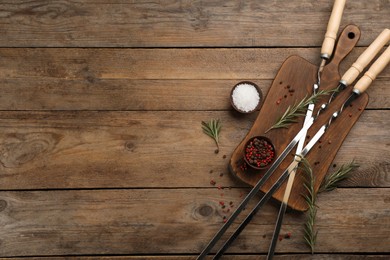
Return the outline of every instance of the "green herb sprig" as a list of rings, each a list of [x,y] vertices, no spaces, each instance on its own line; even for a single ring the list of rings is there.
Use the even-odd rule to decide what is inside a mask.
[[[325,177],[316,195],[314,186],[315,182],[315,178],[311,167],[307,160],[302,158],[304,172],[306,173],[306,183],[303,185],[308,192],[308,194],[304,195],[305,200],[308,206],[307,217],[306,221],[304,225],[304,237],[306,244],[310,247],[312,255],[314,253],[314,249],[317,241],[317,237],[318,231],[315,227],[316,218],[318,206],[316,205],[317,195],[319,192],[327,191],[331,191],[335,189],[341,181],[349,177],[350,176],[350,172],[359,167],[359,165],[353,161],[347,164],[342,165],[337,171]]]
[[[350,176],[350,172],[354,170],[360,166],[360,165],[353,161],[351,162],[343,165],[335,172],[325,177],[320,187],[319,192],[327,191],[331,191],[335,189],[341,181],[349,177]]]
[[[297,118],[301,116],[305,116],[307,108],[308,105],[312,103],[316,103],[318,99],[322,96],[327,95],[331,93],[337,91],[334,89],[330,90],[322,90],[314,94],[309,97],[305,96],[300,102],[296,103],[292,106],[289,106],[283,115],[279,118],[275,124],[268,129],[265,133],[266,133],[273,129],[280,128],[288,128],[289,125],[297,122]]]
[[[204,133],[214,139],[215,142],[217,146],[217,151],[219,151],[219,136],[221,129],[222,126],[219,119],[212,119],[208,122],[202,121],[202,128]]]
[[[310,247],[312,255],[314,253],[314,249],[316,244],[318,231],[315,226],[316,220],[317,210],[318,208],[316,203],[317,197],[317,193],[316,195],[314,184],[315,186],[315,178],[311,167],[307,160],[302,158],[304,172],[306,173],[306,183],[303,184],[308,193],[304,195],[305,200],[308,206],[308,210],[306,214],[307,218],[304,227],[304,237],[306,244]]]

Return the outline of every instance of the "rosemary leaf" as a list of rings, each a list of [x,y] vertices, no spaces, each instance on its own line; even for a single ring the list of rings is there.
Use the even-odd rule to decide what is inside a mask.
[[[306,213],[307,218],[304,227],[304,239],[306,243],[310,248],[313,255],[317,239],[318,231],[315,227],[315,223],[318,208],[316,204],[317,196],[314,185],[315,183],[315,178],[312,171],[311,167],[306,159],[302,158],[303,165],[303,169],[306,174],[306,183],[304,183],[304,187],[307,191],[309,193],[303,196],[308,206],[308,210]],[[336,188],[338,183],[348,177],[350,172],[360,166],[353,161],[345,165],[343,165],[335,172],[326,177],[322,183],[318,192],[326,191],[330,191]]]
[[[214,140],[219,150],[219,136],[221,129],[222,125],[221,127],[220,120],[218,119],[212,119],[208,122],[202,121],[202,129],[204,133],[214,139]]]
[[[303,165],[303,169],[306,174],[306,183],[303,184],[308,193],[304,195],[304,198],[307,203],[309,208],[306,214],[307,217],[306,222],[304,225],[304,237],[306,244],[310,247],[312,255],[314,252],[318,232],[315,227],[315,223],[317,211],[317,207],[316,202],[317,195],[315,192],[314,183],[315,185],[315,179],[311,166],[305,158],[302,158]]]
[[[349,163],[341,166],[337,171],[325,177],[323,182],[322,182],[320,187],[319,192],[328,191],[334,190],[338,185],[341,181],[349,177],[350,176],[350,172],[359,167],[359,164],[358,164],[353,161]]]
[[[336,91],[336,89],[331,89],[333,90],[322,90],[313,95],[309,97],[305,96],[306,97],[299,102],[296,102],[293,106],[289,106],[282,116],[278,119],[276,123],[268,129],[265,133],[266,133],[273,129],[280,128],[288,128],[288,126],[292,123],[296,123],[298,117],[305,116],[306,114],[307,106],[312,103],[316,103],[318,99],[322,96],[327,95],[331,93]]]

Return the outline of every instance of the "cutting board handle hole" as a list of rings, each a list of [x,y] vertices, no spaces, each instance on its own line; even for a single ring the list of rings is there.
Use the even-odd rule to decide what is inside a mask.
[[[348,35],[349,40],[350,39],[354,39],[355,37],[355,33],[353,32],[349,32]]]

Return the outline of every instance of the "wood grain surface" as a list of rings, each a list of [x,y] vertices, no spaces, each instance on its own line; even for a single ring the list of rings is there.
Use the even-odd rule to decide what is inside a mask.
[[[212,187],[209,183],[213,177],[221,186],[246,186],[229,176],[227,168],[230,155],[249,130],[254,119],[232,116],[230,112],[222,111],[209,112],[195,111],[101,112],[86,111],[82,112],[1,112],[0,153],[0,162],[2,166],[2,176],[1,189],[107,188],[129,187]],[[390,155],[388,149],[390,123],[383,118],[389,118],[389,111],[370,111],[365,111],[347,138],[338,155],[335,163],[339,165],[354,159],[359,162],[365,162],[356,173],[352,186],[360,185],[360,178],[367,186],[378,187],[390,187],[389,172]],[[220,154],[214,154],[215,146],[211,139],[200,131],[200,121],[219,117],[223,123]],[[375,135],[366,135],[369,129]],[[223,178],[219,177],[220,172],[225,174]]]
[[[2,87],[2,95],[0,95],[0,110],[231,110],[229,95],[231,89],[237,82],[245,79],[254,81],[260,86],[264,94],[267,93],[273,79],[284,60],[291,55],[298,55],[315,64],[319,49],[287,48],[275,49],[112,49],[71,49],[43,48],[33,49],[21,48],[13,49],[3,47],[0,51],[0,83]],[[390,68],[386,68],[368,91],[370,98],[369,108],[390,108],[390,99],[389,88]],[[351,65],[365,48],[355,48],[340,66],[341,75]]]
[[[254,122],[258,112],[245,116],[234,112],[229,103],[229,94],[233,85],[242,80],[250,80],[258,84],[265,96],[281,64],[290,56],[297,55],[316,65],[333,0],[308,1],[288,0],[273,1],[197,0],[138,1],[106,0],[47,0],[12,1],[0,0],[0,258],[35,259],[194,259],[223,223],[223,216],[228,216],[251,188],[228,173],[228,161],[234,149],[246,135]],[[281,233],[292,232],[292,237],[278,242],[276,259],[389,259],[390,145],[390,68],[386,68],[368,92],[369,104],[339,150],[328,172],[334,172],[339,166],[354,159],[360,166],[337,190],[319,194],[317,222],[319,231],[315,254],[311,255],[303,239],[304,214],[292,211],[288,212]],[[362,30],[358,44],[340,65],[340,73],[344,72],[382,30],[390,24],[390,2],[381,0],[365,1],[347,1],[340,28],[354,23]],[[232,246],[224,259],[265,259],[279,205],[273,200]],[[200,122],[220,117],[222,125],[220,153],[216,154],[214,141],[202,133]],[[223,210],[220,201],[230,206]]]
[[[130,1],[118,0],[106,1],[98,0],[72,1],[68,0],[54,1],[35,0],[31,1],[15,0],[17,1],[2,1],[0,17],[2,21],[1,32],[5,37],[0,37],[0,46],[5,47],[138,47],[193,47],[216,46],[220,47],[259,46],[318,46],[322,43],[333,2],[328,0],[310,1],[291,0],[277,1],[241,1],[229,0],[197,1],[177,0],[155,1]],[[347,2],[340,27],[352,23],[358,24],[365,33],[362,38],[362,45],[368,45],[379,31],[390,24],[389,14],[390,2],[381,0]]]
[[[198,253],[220,226],[225,215],[218,201],[239,203],[242,190],[234,189],[224,191],[225,195],[222,199],[217,189],[143,189],[141,190],[116,190],[48,191],[0,192],[0,197],[3,232],[1,239],[2,247],[0,251],[3,256],[90,254],[143,254]],[[330,252],[340,244],[344,245],[340,252],[371,253],[388,250],[388,232],[380,227],[389,225],[388,208],[390,197],[386,189],[353,189],[340,189],[319,196],[319,209],[317,223],[319,230],[317,252]],[[245,253],[249,249],[254,253],[265,253],[272,233],[277,208],[268,204],[263,213],[253,219],[250,228],[246,229],[228,251],[230,253]],[[302,223],[305,215],[298,213],[288,213],[285,219],[281,234],[291,233],[291,238],[282,240],[277,253],[287,253],[308,252],[302,237]],[[356,207],[356,203],[365,208],[364,212]],[[377,221],[371,222],[373,214]]]

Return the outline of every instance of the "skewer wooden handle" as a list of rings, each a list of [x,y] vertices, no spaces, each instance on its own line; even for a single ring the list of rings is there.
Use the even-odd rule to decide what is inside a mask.
[[[337,34],[340,24],[346,0],[335,0],[330,18],[328,24],[327,29],[324,40],[322,46],[321,53],[321,57],[325,59],[329,59],[333,52],[337,36]]]
[[[294,161],[289,167],[287,170],[290,174],[287,184],[282,202],[287,204],[289,199],[292,188],[292,186],[294,182],[296,172],[296,168],[300,162],[301,160],[301,158],[297,156],[296,156]]]
[[[389,64],[390,60],[390,45],[381,56],[373,63],[369,69],[359,81],[355,84],[354,88],[354,92],[358,94],[363,93],[370,85],[376,78],[378,74],[382,72],[385,67]]]
[[[340,82],[346,86],[350,85],[373,59],[377,55],[384,45],[390,41],[390,30],[385,28],[381,33],[370,45],[358,58],[355,63],[353,63],[351,67],[345,72],[340,81]]]

